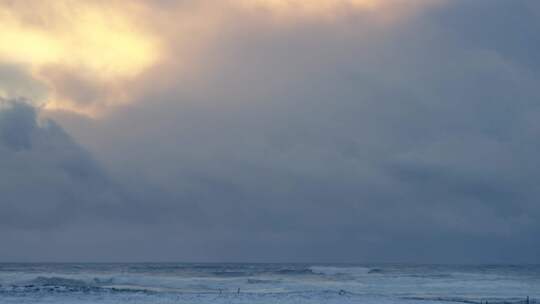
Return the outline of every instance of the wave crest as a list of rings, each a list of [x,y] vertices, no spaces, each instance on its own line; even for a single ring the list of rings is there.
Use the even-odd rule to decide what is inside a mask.
[[[365,267],[353,266],[355,267],[350,267],[342,266],[344,267],[334,266],[313,266],[309,268],[313,273],[323,275],[333,276],[340,275],[349,275],[353,276],[364,275],[371,273],[377,273],[383,270],[377,269],[373,269]]]

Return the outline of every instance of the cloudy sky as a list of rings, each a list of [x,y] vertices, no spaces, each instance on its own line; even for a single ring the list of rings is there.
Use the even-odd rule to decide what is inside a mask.
[[[540,263],[540,2],[536,0],[106,0],[0,0],[0,261],[155,261],[344,262],[490,263]]]

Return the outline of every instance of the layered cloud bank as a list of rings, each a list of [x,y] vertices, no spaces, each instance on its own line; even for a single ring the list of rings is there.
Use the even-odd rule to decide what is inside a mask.
[[[526,262],[538,262],[540,250],[536,237],[540,231],[539,189],[534,182],[539,179],[540,117],[538,82],[540,73],[540,46],[535,40],[540,6],[534,0],[424,1],[228,1],[158,1],[131,8],[125,19],[133,23],[134,37],[141,37],[157,50],[151,63],[139,65],[135,72],[100,75],[101,66],[86,65],[64,74],[68,60],[53,74],[47,64],[8,60],[0,69],[4,96],[26,94],[49,105],[41,110],[16,103],[0,111],[0,150],[2,154],[2,188],[11,200],[0,205],[7,219],[0,234],[10,245],[0,258],[41,259],[27,249],[47,246],[44,235],[58,246],[46,252],[46,259],[120,260],[303,261]],[[39,122],[38,113],[59,123]],[[111,2],[111,13],[124,2]],[[53,102],[52,96],[65,96]],[[107,85],[96,85],[105,78]]]

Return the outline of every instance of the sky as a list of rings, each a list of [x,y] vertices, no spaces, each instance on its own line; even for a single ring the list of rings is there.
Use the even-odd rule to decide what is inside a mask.
[[[167,261],[196,262],[489,263],[540,263],[540,157],[540,2],[536,0],[161,0],[57,0],[0,0],[0,261],[106,262]]]

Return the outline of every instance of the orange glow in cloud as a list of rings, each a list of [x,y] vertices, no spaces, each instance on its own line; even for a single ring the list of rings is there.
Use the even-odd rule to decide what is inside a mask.
[[[41,12],[27,16],[10,6],[0,6],[0,58],[17,63],[36,65],[49,65],[60,64],[87,69],[91,71],[100,72],[100,76],[105,78],[126,77],[133,76],[156,61],[157,49],[151,38],[137,31],[134,27],[133,21],[119,9],[112,7],[105,8],[80,1],[40,1],[41,4],[28,5],[26,9]]]
[[[83,75],[91,75],[92,81],[108,86],[112,82],[118,82],[135,77],[158,60],[159,52],[156,39],[137,27],[128,9],[110,4],[106,5],[93,1],[76,1],[72,0],[52,1],[24,1],[16,2],[0,0],[0,62],[25,66],[37,77],[49,82],[47,75],[41,71],[51,68],[71,70]],[[62,101],[50,100],[50,104],[62,109]],[[81,107],[81,113],[86,110]]]
[[[146,90],[141,84],[148,70],[161,64],[167,65],[167,71],[161,71],[150,82],[166,83],[165,78],[175,78],[184,73],[189,74],[194,69],[200,49],[206,45],[220,47],[207,42],[220,35],[223,23],[233,22],[244,12],[251,16],[255,15],[261,19],[278,17],[272,25],[294,25],[296,21],[305,18],[316,21],[328,17],[334,18],[350,11],[369,12],[374,24],[379,19],[384,22],[414,7],[443,0],[181,0],[166,4],[143,0],[0,0],[0,65],[5,64],[21,66],[36,80],[48,88],[46,99],[37,101],[47,109],[66,110],[94,116],[101,114],[111,107],[136,99],[137,90]],[[0,95],[6,95],[6,91],[0,83]]]
[[[243,0],[244,4],[247,5],[263,7],[282,13],[293,14],[298,14],[323,15],[330,14],[337,8],[368,9],[373,9],[380,5],[385,0],[313,0],[309,1],[297,0]]]
[[[373,21],[380,22],[394,21],[396,17],[401,17],[414,10],[420,7],[432,4],[440,3],[446,0],[231,0],[232,2],[241,4],[245,7],[258,9],[269,12],[279,17],[283,17],[295,19],[299,17],[318,18],[330,18],[337,17],[341,14],[354,11],[372,14]]]

